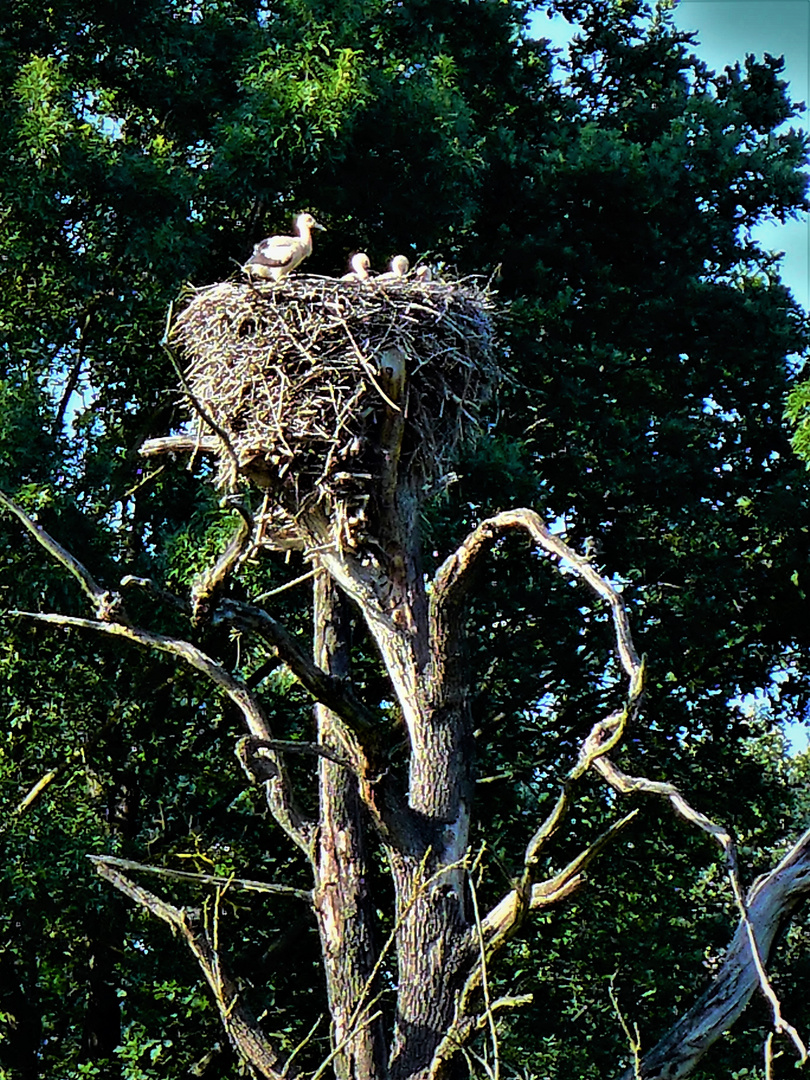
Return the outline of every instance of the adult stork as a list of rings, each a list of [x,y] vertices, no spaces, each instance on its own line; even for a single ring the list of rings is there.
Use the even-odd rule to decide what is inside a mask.
[[[250,278],[259,278],[280,281],[312,253],[312,230],[325,230],[324,226],[320,225],[310,213],[303,213],[298,215],[295,221],[296,236],[272,236],[261,241],[255,245],[251,256],[243,268]]]

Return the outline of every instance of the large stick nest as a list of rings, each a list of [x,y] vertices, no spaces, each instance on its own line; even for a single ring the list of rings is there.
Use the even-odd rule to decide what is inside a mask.
[[[424,283],[413,279],[361,282],[299,275],[274,283],[250,284],[227,282],[197,290],[172,327],[171,339],[187,362],[185,377],[195,406],[194,433],[219,459],[219,483],[232,490],[240,474],[266,488],[275,507],[294,517],[315,503],[330,516],[338,509],[354,523],[407,477],[413,490],[428,491],[447,471],[463,445],[477,433],[480,403],[490,394],[498,373],[493,359],[492,300],[476,279]]]

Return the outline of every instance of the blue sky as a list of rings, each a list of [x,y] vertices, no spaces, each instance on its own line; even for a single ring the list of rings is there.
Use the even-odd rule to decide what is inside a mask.
[[[789,82],[793,99],[800,102],[810,102],[810,0],[679,0],[675,13],[675,22],[680,29],[696,31],[698,43],[695,52],[715,71],[752,53],[760,57],[765,52],[786,58],[785,76]],[[810,222],[805,215],[802,220],[789,222],[785,225],[764,223],[757,231],[758,239],[766,248],[785,252],[783,263],[783,279],[806,309],[810,309]],[[533,30],[539,36],[548,37],[556,44],[564,46],[572,35],[572,27],[560,17],[551,20],[539,13],[533,16]],[[792,123],[808,128],[807,110]]]

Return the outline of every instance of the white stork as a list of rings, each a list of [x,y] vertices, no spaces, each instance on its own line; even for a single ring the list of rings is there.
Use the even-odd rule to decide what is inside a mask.
[[[312,240],[311,229],[324,230],[324,226],[320,225],[310,213],[298,214],[295,222],[296,236],[275,236],[264,239],[255,245],[251,256],[242,268],[248,276],[279,281],[294,269],[312,253]]]
[[[368,281],[370,276],[370,260],[367,254],[360,252],[352,256],[350,262],[351,270],[340,278],[343,281]]]
[[[390,268],[388,272],[378,275],[376,281],[396,280],[404,278],[408,272],[409,268],[409,261],[405,255],[395,255],[390,262]]]

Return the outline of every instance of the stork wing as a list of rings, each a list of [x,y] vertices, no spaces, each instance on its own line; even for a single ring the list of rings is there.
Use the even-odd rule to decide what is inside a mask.
[[[265,239],[254,246],[253,254],[249,262],[270,267],[284,267],[291,263],[301,247],[301,242],[299,238],[277,236]]]

